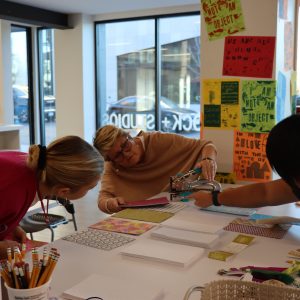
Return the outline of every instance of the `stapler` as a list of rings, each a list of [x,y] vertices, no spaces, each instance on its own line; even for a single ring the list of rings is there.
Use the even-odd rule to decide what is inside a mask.
[[[189,194],[202,190],[207,191],[221,191],[221,184],[215,180],[211,181],[205,179],[201,179],[200,175],[202,171],[201,168],[197,168],[182,174],[178,174],[170,177],[170,188],[169,192],[171,201],[175,201],[183,198]]]

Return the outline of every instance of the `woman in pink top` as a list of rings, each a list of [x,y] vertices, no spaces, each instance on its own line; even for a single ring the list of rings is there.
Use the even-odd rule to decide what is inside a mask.
[[[53,142],[47,147],[39,145],[34,145],[30,146],[28,154],[16,151],[0,151],[0,254],[0,258],[5,257],[7,248],[15,246],[26,240],[26,234],[18,225],[21,220],[35,199],[40,200],[43,208],[48,205],[44,205],[43,200],[52,195],[73,200],[83,197],[89,190],[96,186],[99,181],[102,163],[102,160],[97,150],[78,136],[66,136]],[[47,218],[46,210],[44,208],[45,218]]]

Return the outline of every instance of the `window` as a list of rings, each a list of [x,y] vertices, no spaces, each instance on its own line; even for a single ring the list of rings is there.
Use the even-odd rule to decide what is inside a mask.
[[[97,127],[110,123],[127,130],[138,131],[142,129],[146,131],[159,130],[166,132],[175,132],[186,135],[199,137],[200,127],[200,87],[199,83],[200,73],[200,15],[197,13],[188,15],[109,22],[96,24],[97,92]]]
[[[20,138],[21,150],[27,151],[29,146],[34,141],[33,123],[32,105],[33,101],[32,92],[32,87],[30,83],[32,82],[31,73],[31,42],[30,44],[31,30],[29,27],[13,26],[11,28],[11,46],[12,68],[12,89],[14,112],[14,123],[22,125],[20,132]]]
[[[56,138],[56,100],[55,96],[54,75],[54,44],[53,29],[39,29],[38,32],[39,65],[39,81],[40,85],[39,89],[40,93],[40,109],[41,131],[41,139],[42,143],[46,145]]]

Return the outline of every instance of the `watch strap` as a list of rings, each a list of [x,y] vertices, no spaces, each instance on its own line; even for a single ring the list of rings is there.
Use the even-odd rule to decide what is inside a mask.
[[[212,193],[212,202],[214,206],[221,206],[221,205],[218,200],[218,196],[220,192],[221,191],[214,191],[210,192]]]

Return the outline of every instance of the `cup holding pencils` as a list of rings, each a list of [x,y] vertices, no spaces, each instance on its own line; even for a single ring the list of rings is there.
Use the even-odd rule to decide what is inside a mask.
[[[55,248],[51,248],[49,252],[46,247],[43,250],[42,258],[39,258],[39,254],[37,248],[33,248],[31,251],[32,267],[32,271],[29,270],[29,263],[25,262],[25,250],[21,252],[17,247],[13,249],[7,248],[7,260],[2,260],[0,264],[0,273],[7,289],[9,300],[21,300],[30,299],[47,300],[49,295],[49,291],[52,275],[60,255]]]

